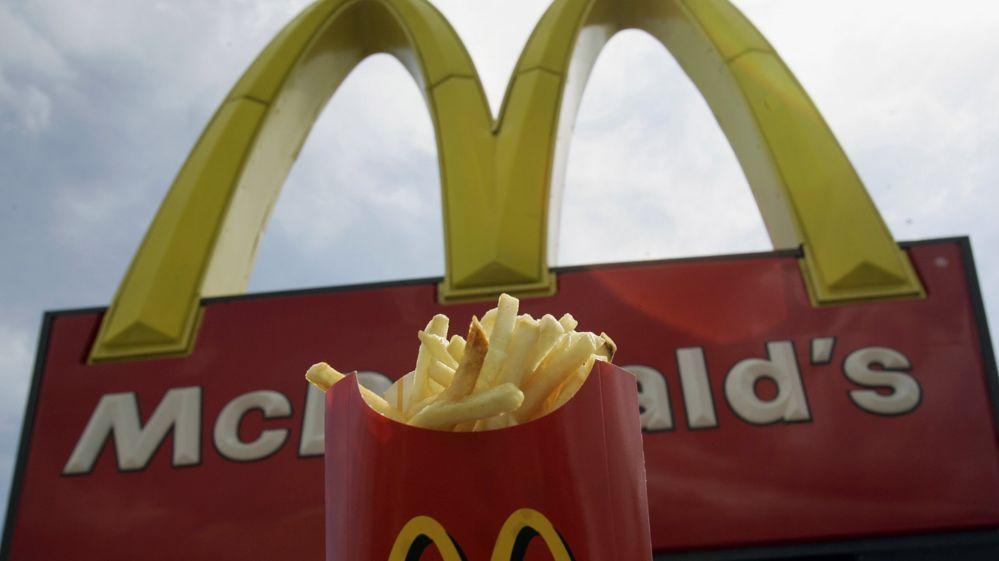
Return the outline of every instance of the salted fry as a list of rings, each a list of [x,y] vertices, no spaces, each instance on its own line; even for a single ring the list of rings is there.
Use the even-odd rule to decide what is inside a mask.
[[[306,379],[314,385],[325,391],[341,380],[346,376],[335,369],[325,362],[321,362],[311,366],[306,373]],[[358,385],[362,397],[371,408],[385,416],[396,418],[397,414],[385,399],[369,389],[359,384]]]
[[[515,415],[518,422],[531,420],[541,413],[542,405],[554,391],[594,353],[595,349],[593,341],[589,337],[575,333],[570,336],[566,336],[563,341],[568,340],[565,351],[557,353],[551,353],[539,366],[524,385],[524,405],[516,411]]]
[[[435,401],[435,396],[428,396],[428,397],[414,404],[412,408],[413,412],[405,417],[406,424],[412,424],[411,419],[417,415],[421,412],[427,407]]]
[[[607,334],[602,332],[599,336],[601,342],[598,346],[595,354],[608,362],[612,360],[617,350],[617,345]]]
[[[565,333],[560,323],[551,314],[546,314],[539,321],[539,335],[526,360],[527,370],[530,372],[534,370],[559,341]]]
[[[485,332],[488,338],[491,334],[495,323],[498,310],[497,308],[492,308],[485,313],[480,321],[482,326],[483,331]]]
[[[473,316],[466,338],[457,333],[448,339],[449,319],[437,314],[417,335],[420,345],[414,370],[399,378],[380,396],[361,386],[361,395],[374,410],[395,420],[416,426],[460,432],[504,429],[548,414],[571,400],[585,383],[596,360],[611,361],[618,347],[606,333],[577,332],[578,322],[570,313],[563,314],[559,320],[548,313],[537,320],[528,314],[518,315],[520,301],[504,293],[499,298],[496,307],[487,311],[480,320]],[[324,362],[310,367],[305,378],[325,391],[345,377]]]
[[[504,413],[489,418],[476,421],[474,428],[475,431],[492,430],[507,428],[518,424],[512,415],[508,413]]]
[[[455,334],[450,339],[447,350],[450,355],[457,361],[461,361],[464,351],[466,343],[465,339],[461,335]]]
[[[411,371],[394,382],[383,392],[382,397],[394,408],[400,411],[404,410],[403,404],[405,401],[404,396],[411,391],[412,385],[412,377],[415,371]]]
[[[495,320],[495,324],[489,337],[489,349],[484,361],[480,374],[477,379],[473,392],[478,392],[493,386],[500,369],[507,356],[507,347],[513,331],[519,305],[519,300],[503,293],[499,298]]]
[[[411,393],[413,390],[415,371],[410,372],[396,380],[383,392],[382,397],[388,401],[392,406],[401,410],[399,403],[405,402],[404,396]],[[433,395],[439,394],[450,382],[454,371],[434,360],[429,370],[430,376],[428,380],[429,387]]]
[[[307,371],[305,377],[310,383],[323,391],[328,391],[331,386],[343,378],[343,375],[324,362],[320,362],[311,366]]]
[[[411,371],[397,380],[384,392],[383,397],[388,403],[392,407],[398,412],[398,416],[403,420],[411,416],[431,402],[438,395],[443,391],[446,385],[438,382],[434,380],[433,375],[428,381],[430,396],[411,405],[411,412],[406,414],[400,404],[405,402],[405,396],[412,393],[415,375],[415,371]],[[439,365],[444,368],[446,367],[435,361],[435,364]]]
[[[399,410],[403,410],[404,394],[407,393],[404,386],[408,376],[411,381],[412,371],[393,382],[383,393],[382,397],[393,407]]]
[[[456,370],[451,383],[437,398],[442,401],[458,401],[472,392],[489,348],[489,343],[479,321],[473,318],[469,331],[463,357]]]
[[[428,371],[431,381],[436,383],[446,388],[451,382],[455,373],[455,369],[447,366],[438,361],[433,361]]]
[[[507,357],[496,380],[497,384],[510,383],[519,386],[528,370],[528,363],[532,351],[538,339],[541,329],[539,322],[528,316],[520,316],[517,320],[507,351]]]
[[[587,379],[593,367],[595,360],[598,355],[594,354],[578,369],[566,380],[558,390],[551,395],[544,405],[544,413],[546,414],[557,409],[563,405],[577,393]]]
[[[429,351],[433,357],[437,360],[453,369],[457,368],[458,362],[447,352],[448,341],[443,337],[430,334],[424,331],[418,331],[418,337],[421,342]]]
[[[412,414],[412,407],[416,402],[426,398],[429,394],[428,371],[432,357],[431,351],[421,342],[417,358],[412,391],[405,396],[403,411],[407,414]],[[427,325],[425,331],[433,335],[446,337],[449,322],[449,318],[441,314],[436,314]]]
[[[431,320],[425,330],[430,333],[442,337],[446,337],[449,326],[449,319],[446,315],[440,314],[436,314]]]
[[[514,384],[502,384],[497,386],[469,396],[457,401],[438,401],[427,406],[420,412],[408,420],[411,425],[426,428],[449,430],[457,424],[475,421],[514,411],[520,406],[524,399],[524,394]]]
[[[565,313],[558,321],[563,328],[564,332],[568,333],[574,331],[578,325],[578,321],[569,313]]]

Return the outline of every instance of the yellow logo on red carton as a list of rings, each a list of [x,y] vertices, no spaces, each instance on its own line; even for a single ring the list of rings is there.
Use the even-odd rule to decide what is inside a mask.
[[[547,517],[534,509],[522,508],[512,513],[504,523],[498,535],[490,561],[523,561],[528,545],[536,538],[541,538],[545,543],[554,561],[574,561],[568,546]],[[439,522],[428,516],[418,516],[413,518],[401,529],[391,550],[388,561],[415,561],[420,559],[424,551],[431,545],[436,547],[444,561],[468,561],[455,538],[451,536]]]

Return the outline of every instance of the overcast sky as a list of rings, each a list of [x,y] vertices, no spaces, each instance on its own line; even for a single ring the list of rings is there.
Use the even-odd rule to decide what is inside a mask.
[[[306,4],[303,0],[155,1],[0,0],[0,394],[0,504],[5,504],[43,310],[107,305],[156,208],[201,129],[238,76],[276,31]],[[999,318],[999,222],[995,215],[999,177],[999,72],[999,4],[986,0],[939,2],[908,0],[735,0],[775,46],[814,100],[856,166],[897,240],[970,234],[990,315]],[[706,105],[668,53],[648,36],[628,31],[616,37],[600,57],[583,100],[569,158],[559,252],[553,265],[765,250],[771,247],[743,174]],[[364,62],[328,105],[304,148],[272,216],[251,283],[252,291],[443,275],[443,253],[438,171],[431,123],[415,84],[395,60],[381,55]],[[491,106],[496,110],[519,51],[548,1],[435,1],[463,38],[481,74]]]

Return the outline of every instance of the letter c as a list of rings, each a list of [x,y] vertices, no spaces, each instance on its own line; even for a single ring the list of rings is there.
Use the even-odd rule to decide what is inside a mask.
[[[275,391],[254,391],[242,395],[229,402],[219,414],[214,427],[214,440],[216,448],[222,456],[235,461],[250,461],[262,459],[276,452],[283,444],[288,434],[288,429],[268,429],[261,432],[257,439],[251,442],[244,442],[240,440],[238,432],[240,421],[250,409],[260,409],[266,419],[287,417],[292,413],[291,404],[283,394]]]

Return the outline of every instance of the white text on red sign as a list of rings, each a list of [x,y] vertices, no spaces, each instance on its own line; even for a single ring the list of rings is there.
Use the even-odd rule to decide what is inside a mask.
[[[196,386],[169,389],[144,425],[140,419],[135,392],[107,394],[101,397],[64,467],[63,475],[89,474],[109,437],[113,440],[119,471],[143,470],[169,433],[173,433],[172,466],[192,466],[201,463],[202,389]],[[721,395],[733,413],[745,422],[755,425],[812,421],[800,366],[791,341],[767,342],[767,358],[745,358],[730,367],[724,379]],[[842,362],[842,374],[855,386],[847,396],[858,409],[872,414],[890,416],[908,414],[917,408],[922,398],[921,389],[911,371],[910,361],[899,351],[886,347],[870,346],[851,351]],[[234,461],[255,461],[269,457],[284,447],[290,432],[287,428],[265,428],[251,442],[240,439],[239,426],[246,413],[258,409],[265,419],[288,419],[293,410],[290,399],[279,391],[259,390],[241,394],[227,403],[215,418],[212,437],[215,450],[224,458]],[[717,428],[716,398],[710,384],[704,350],[698,347],[676,349],[676,365],[688,429]],[[652,366],[632,365],[623,367],[637,377],[642,429],[648,432],[673,430],[675,423],[665,374]],[[307,391],[298,450],[299,457],[322,456],[324,447],[324,393],[314,388]],[[830,337],[811,340],[810,364],[817,365],[830,364],[835,341]],[[384,391],[392,381],[380,372],[359,372],[361,383],[376,391]],[[758,386],[761,382],[770,383],[772,395],[762,396]]]

